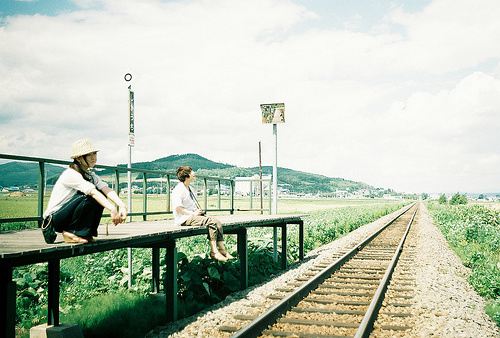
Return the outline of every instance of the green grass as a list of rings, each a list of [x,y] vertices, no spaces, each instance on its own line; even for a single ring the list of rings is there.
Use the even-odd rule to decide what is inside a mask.
[[[72,323],[78,324],[82,329],[84,336],[88,338],[93,337],[115,337],[132,338],[144,336],[151,328],[159,325],[164,322],[166,305],[164,297],[150,296],[124,291],[119,291],[115,293],[103,295],[83,301],[80,308],[76,311],[62,316],[61,322]]]

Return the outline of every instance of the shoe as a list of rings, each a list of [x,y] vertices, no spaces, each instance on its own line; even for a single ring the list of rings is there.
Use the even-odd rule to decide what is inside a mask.
[[[63,231],[62,236],[63,234],[63,239],[65,243],[79,243],[83,244],[88,243],[88,240],[84,238],[78,236],[72,233],[65,231]]]
[[[221,262],[226,262],[227,260],[227,258],[225,256],[218,252],[213,253],[212,251],[210,254],[210,256],[211,258]]]

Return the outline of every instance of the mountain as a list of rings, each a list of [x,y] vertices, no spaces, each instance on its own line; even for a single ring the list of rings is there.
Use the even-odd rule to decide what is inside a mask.
[[[40,171],[38,163],[28,162],[8,162],[0,165],[0,186],[6,187],[15,186],[21,187],[26,186],[34,187],[38,185],[39,175],[40,177]],[[45,164],[46,177],[48,182],[54,182],[65,168],[66,167],[55,166],[57,165]]]
[[[184,165],[190,165],[199,175],[232,178],[258,175],[259,167],[243,168],[224,163],[215,162],[197,154],[182,154],[165,157],[148,162],[133,163],[131,167],[152,170],[165,170],[174,173],[178,167]],[[364,183],[338,178],[333,178],[321,175],[304,172],[278,167],[278,185],[292,192],[309,193],[327,193],[339,190],[345,190],[351,192],[364,189],[374,189],[373,187]],[[36,186],[38,182],[39,171],[37,163],[11,162],[0,165],[0,186]],[[46,164],[48,184],[53,184],[55,180],[64,169],[63,167]],[[272,175],[272,166],[263,166],[263,175]],[[114,171],[106,169],[99,171],[99,175],[110,175]],[[126,167],[126,164],[119,164],[118,167]],[[141,174],[135,178],[142,178]],[[151,179],[154,175],[148,174]]]
[[[183,165],[187,165],[191,166],[195,171],[201,168],[210,170],[215,169],[223,169],[235,167],[232,165],[226,164],[212,161],[208,159],[197,154],[183,154],[181,155],[173,155],[155,160],[150,162],[141,162],[133,163],[132,166],[133,168],[137,168],[153,170],[159,170],[176,171],[178,167]],[[121,164],[117,166],[126,166],[126,164]]]

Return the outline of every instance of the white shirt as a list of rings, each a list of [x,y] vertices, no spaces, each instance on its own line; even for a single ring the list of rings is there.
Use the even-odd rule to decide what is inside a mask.
[[[176,186],[172,191],[171,198],[174,217],[175,217],[174,222],[177,225],[182,225],[197,209],[196,205],[192,198],[191,199],[190,193],[188,189],[183,182],[179,182]],[[192,212],[191,214],[183,214],[177,213],[176,208],[180,206]]]
[[[82,175],[75,170],[70,168],[67,168],[58,179],[51,194],[48,205],[43,215],[44,218],[57,211],[79,191],[87,195],[95,188],[100,189],[108,186],[105,182],[93,172],[89,172],[95,184],[85,180]]]

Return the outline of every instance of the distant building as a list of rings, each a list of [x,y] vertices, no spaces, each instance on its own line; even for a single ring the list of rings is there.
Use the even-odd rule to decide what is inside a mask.
[[[260,191],[259,176],[255,175],[251,177],[237,177],[234,179],[235,183],[235,194],[242,196],[250,196],[250,187],[252,187],[252,196],[256,196],[260,195]],[[271,182],[271,175],[267,175],[262,177],[262,188],[264,193],[269,190],[269,186]]]
[[[349,196],[349,192],[345,190],[336,190],[335,193],[335,198],[347,198]]]

